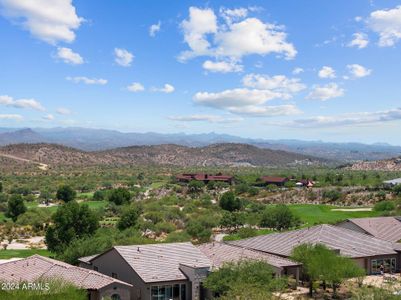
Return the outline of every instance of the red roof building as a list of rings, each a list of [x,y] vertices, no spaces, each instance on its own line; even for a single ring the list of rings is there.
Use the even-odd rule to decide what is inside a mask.
[[[287,182],[290,180],[286,177],[279,177],[267,176],[263,176],[262,178],[261,176],[261,181],[267,185],[271,184],[279,186],[284,186],[286,182]]]
[[[176,180],[180,182],[189,182],[193,180],[198,181],[202,181],[206,184],[211,181],[215,181],[225,182],[229,184],[233,184],[233,176],[224,175],[220,173],[215,175],[206,174],[202,173],[185,173],[176,176]]]

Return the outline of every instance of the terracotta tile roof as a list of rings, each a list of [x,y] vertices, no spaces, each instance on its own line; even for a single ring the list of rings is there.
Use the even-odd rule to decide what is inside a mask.
[[[373,217],[371,218],[357,218],[349,219],[346,221],[353,223],[362,229],[369,234],[375,237],[392,242],[397,242],[401,240],[401,221],[394,217]]]
[[[261,251],[285,257],[291,256],[292,249],[301,244],[307,243],[314,244],[323,244],[331,249],[336,250],[342,255],[355,258],[391,254],[396,254],[395,249],[399,249],[399,245],[348,229],[325,224],[308,228],[280,233],[274,233],[242,240],[229,242],[231,244],[247,248]]]
[[[265,182],[279,183],[283,183],[289,180],[287,179],[289,178],[281,177],[280,177],[265,176],[261,177],[261,180]]]
[[[66,281],[80,288],[86,289],[97,290],[114,283],[118,283],[131,288],[131,285],[122,281],[118,280],[95,271],[90,270],[78,267],[59,261],[38,255],[33,255],[33,256],[23,259],[6,263],[0,265],[0,281],[15,282],[26,281],[30,282],[41,279],[48,278],[58,278]]]
[[[196,268],[211,268],[211,263],[207,257],[197,248],[189,242],[184,243],[174,243],[143,245],[115,246],[114,248],[141,278],[145,282],[154,282],[180,280],[186,280],[187,278],[178,266],[181,264]],[[93,260],[91,261],[96,261],[96,256]]]
[[[197,246],[199,250],[208,257],[212,263],[213,268],[217,268],[221,267],[224,263],[231,262],[237,262],[245,259],[260,260],[264,261],[270,265],[279,268],[295,266],[299,266],[300,263],[278,256],[259,251],[249,249],[228,244],[224,243],[216,242],[211,243],[203,244]]]
[[[97,254],[89,256],[79,258],[78,261],[86,263],[90,263],[90,261],[95,257],[99,255]]]
[[[181,180],[185,180],[189,181],[193,180],[204,181],[208,180],[209,181],[229,181],[233,179],[233,177],[232,176],[219,174],[217,175],[213,175],[201,173],[185,173],[176,176],[176,179]]]

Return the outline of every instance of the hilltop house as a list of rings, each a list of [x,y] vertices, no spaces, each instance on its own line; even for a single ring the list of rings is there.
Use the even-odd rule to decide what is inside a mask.
[[[260,178],[261,182],[265,184],[265,185],[269,185],[272,184],[278,186],[284,186],[287,181],[288,183],[289,179],[290,178],[284,177],[278,177],[268,176],[264,176]]]
[[[211,181],[218,182],[225,182],[231,185],[233,182],[233,176],[225,175],[221,174],[221,173],[214,175],[207,174],[201,173],[183,173],[185,174],[180,174],[175,177],[178,182],[182,182],[187,183],[193,180],[197,181],[201,181],[205,183],[206,184]]]
[[[344,256],[352,258],[358,265],[366,270],[368,274],[376,274],[380,272],[380,265],[383,264],[385,268],[385,272],[396,272],[400,271],[401,265],[400,261],[401,257],[401,245],[388,241],[383,240],[360,232],[337,226],[327,225],[325,224],[303,229],[280,233],[276,233],[259,236],[237,241],[227,242],[233,245],[263,252],[286,258],[290,257],[292,250],[299,245],[307,243],[316,244],[322,244]]]
[[[197,248],[189,242],[183,243],[156,244],[148,245],[116,246],[105,252],[95,256],[85,257],[80,259],[80,266],[89,269],[97,271],[132,284],[131,297],[132,300],[194,300],[203,299],[204,290],[202,287],[202,280],[207,277],[211,266],[210,260]]]
[[[0,281],[10,283],[20,283],[24,282],[33,284],[34,283],[39,284],[41,280],[52,279],[58,279],[63,280],[79,288],[87,290],[89,300],[100,300],[109,297],[112,299],[127,300],[131,300],[131,285],[127,283],[105,275],[98,272],[78,267],[59,261],[38,255],[34,255],[24,259],[7,262],[0,265]]]
[[[401,241],[401,220],[397,217],[374,217],[370,218],[356,218],[348,219],[335,225],[340,227],[349,229],[375,237],[384,240],[392,242],[397,242]]]

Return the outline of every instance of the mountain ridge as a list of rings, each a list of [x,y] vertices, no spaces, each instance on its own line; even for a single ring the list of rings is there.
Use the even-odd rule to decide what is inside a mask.
[[[215,144],[203,147],[190,147],[170,144],[147,146],[133,146],[101,151],[85,151],[55,144],[41,144],[18,144],[5,146],[0,148],[0,155],[11,155],[37,163],[40,163],[52,166],[81,166],[104,165],[108,166],[137,165],[167,165],[185,167],[202,167],[225,166],[239,167],[242,166],[260,166],[271,167],[305,165],[320,165],[328,163],[327,160],[279,150],[262,149],[252,145],[235,143]]]
[[[0,128],[0,146],[22,143],[50,143],[59,144],[87,151],[95,151],[115,149],[115,148],[142,145],[151,145],[174,144],[192,147],[200,147],[218,143],[237,143],[248,144],[262,148],[276,150],[281,150],[320,157],[332,160],[338,160],[346,162],[352,162],[360,160],[376,160],[387,159],[401,155],[401,146],[394,146],[383,143],[368,144],[356,143],[337,143],[317,141],[305,141],[293,139],[267,140],[269,139],[256,139],[239,137],[227,134],[209,133],[191,134],[179,133],[165,134],[153,132],[143,133],[126,133],[115,130],[99,129],[91,129],[79,127],[57,127],[55,128],[25,128],[21,129],[13,128]]]

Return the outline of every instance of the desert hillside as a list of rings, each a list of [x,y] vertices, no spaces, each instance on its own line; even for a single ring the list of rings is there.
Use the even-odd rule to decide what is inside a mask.
[[[0,148],[0,156],[20,158],[33,162],[47,164],[51,166],[79,166],[102,165],[157,165],[192,166],[283,166],[321,164],[327,162],[324,160],[295,153],[277,150],[263,149],[253,146],[245,144],[234,144],[226,143],[224,144],[216,144],[204,147],[188,147],[169,144],[165,145],[147,146],[136,146],[120,148],[104,151],[88,152],[68,147],[52,144],[21,144],[11,145]]]

